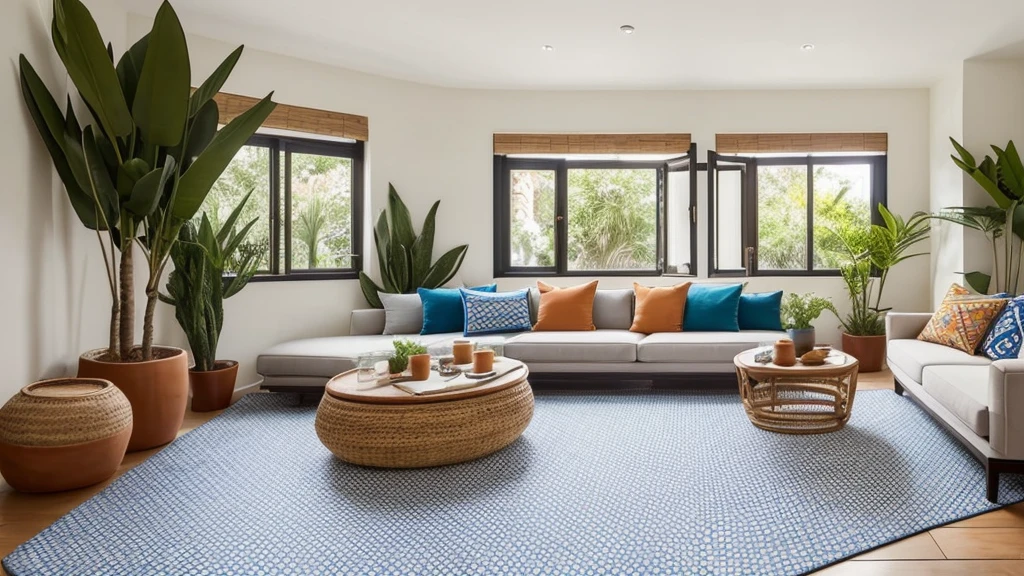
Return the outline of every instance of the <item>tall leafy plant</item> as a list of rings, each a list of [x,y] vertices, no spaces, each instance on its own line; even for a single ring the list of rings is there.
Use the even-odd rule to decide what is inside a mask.
[[[848,228],[832,231],[841,247],[840,258],[845,262],[839,267],[851,301],[851,311],[844,317],[839,317],[845,333],[856,336],[881,335],[885,333],[884,316],[889,309],[881,307],[882,295],[889,273],[894,266],[908,259],[923,255],[927,252],[907,253],[917,244],[928,239],[931,215],[921,212],[915,213],[907,220],[893,214],[883,205],[879,204],[878,209],[884,224],[873,224],[867,230]]]
[[[235,225],[252,193],[250,192],[232,212],[219,230],[215,230],[205,212],[198,225],[191,221],[180,228],[178,239],[170,252],[174,267],[166,283],[167,294],[161,294],[160,299],[175,307],[175,316],[186,335],[195,361],[195,371],[209,371],[215,368],[216,352],[224,320],[223,300],[237,294],[259,269],[261,253],[255,250],[246,250],[245,238],[258,219],[254,219],[237,230]]]
[[[788,293],[781,303],[781,318],[784,329],[791,330],[805,330],[813,327],[813,323],[825,310],[836,311],[830,298],[818,296],[813,293],[800,294],[796,293]]]
[[[63,111],[24,55],[19,58],[22,93],[31,116],[47,148],[77,216],[99,239],[112,301],[107,361],[149,360],[153,358],[153,318],[158,298],[158,285],[183,227],[196,214],[214,183],[237,152],[276,107],[269,95],[218,130],[221,115],[213,98],[230,75],[242,52],[242,46],[233,51],[195,91],[191,91],[191,68],[184,31],[173,8],[166,0],[157,11],[151,31],[115,61],[113,47],[104,43],[94,19],[81,0],[53,0],[52,41],[56,51],[85,105],[88,118],[75,111],[69,98]],[[136,246],[142,250],[148,274],[142,346],[135,349],[134,257]]]
[[[983,188],[995,202],[995,206],[975,207],[953,207],[945,208],[933,217],[952,222],[983,233],[990,245],[992,253],[992,274],[978,271],[964,271],[965,282],[978,293],[1001,292],[1019,293],[1019,281],[1024,261],[1024,177],[1024,163],[1011,139],[1004,149],[991,145],[996,158],[986,155],[980,163],[956,139],[950,138],[956,154],[951,156],[953,162]]]
[[[418,287],[433,288],[440,287],[452,279],[460,267],[468,249],[468,245],[461,245],[447,252],[431,265],[434,239],[436,212],[441,201],[436,201],[428,212],[419,236],[415,233],[409,211],[393,185],[389,185],[388,208],[379,214],[374,230],[374,237],[381,277],[381,286],[361,271],[359,276],[361,288],[368,303],[375,308],[383,308],[378,293],[413,293]]]

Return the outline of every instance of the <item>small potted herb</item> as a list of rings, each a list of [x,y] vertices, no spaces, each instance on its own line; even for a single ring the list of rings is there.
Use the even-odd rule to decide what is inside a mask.
[[[407,369],[409,362],[409,358],[414,355],[423,354],[427,352],[426,348],[420,343],[406,339],[397,339],[393,342],[394,354],[389,360],[389,372],[394,375],[403,373]]]
[[[823,311],[828,310],[836,313],[834,305],[829,298],[817,296],[813,293],[800,294],[790,293],[783,300],[781,307],[781,314],[783,326],[794,343],[796,356],[800,356],[813,349],[816,341],[815,330],[812,324],[820,315]]]

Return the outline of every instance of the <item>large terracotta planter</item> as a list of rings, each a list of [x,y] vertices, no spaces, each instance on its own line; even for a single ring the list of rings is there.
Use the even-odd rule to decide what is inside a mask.
[[[175,438],[182,424],[187,406],[189,385],[187,355],[182,349],[168,347],[154,347],[155,360],[118,363],[103,361],[107,349],[90,351],[80,356],[78,377],[101,378],[113,382],[130,401],[134,417],[133,431],[128,446],[128,452],[143,450],[167,444]]]
[[[132,409],[126,396],[109,381],[97,379],[57,379],[37,382],[24,388],[0,409],[0,473],[15,490],[27,492],[52,492],[80,488],[104,481],[116,472],[124,456],[132,431]]]
[[[859,360],[859,372],[877,372],[882,371],[886,352],[886,335],[868,336],[855,336],[843,332],[842,337],[842,351]]]
[[[230,360],[219,360],[214,363],[214,370],[208,371],[189,370],[189,375],[192,391],[192,412],[205,412],[225,409],[230,405],[235,385],[238,368],[238,362]]]

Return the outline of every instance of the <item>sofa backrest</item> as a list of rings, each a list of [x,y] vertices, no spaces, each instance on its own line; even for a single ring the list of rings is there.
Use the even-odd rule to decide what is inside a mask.
[[[379,335],[383,334],[385,325],[385,311],[382,309],[357,309],[352,311],[350,319],[350,335]]]
[[[597,329],[612,329],[627,330],[631,327],[633,319],[634,293],[633,289],[598,289],[595,296],[593,315],[594,324]]]

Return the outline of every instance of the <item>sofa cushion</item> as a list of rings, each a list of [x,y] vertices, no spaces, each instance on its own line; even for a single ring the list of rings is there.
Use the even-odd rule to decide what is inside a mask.
[[[464,334],[468,336],[472,335],[493,334],[524,331],[529,331],[532,327],[530,316],[529,290],[525,289],[513,292],[491,293],[480,292],[460,288],[465,316]]]
[[[715,332],[684,332],[674,333],[658,333],[647,336],[638,344],[637,353],[639,362],[653,362],[668,363],[691,362],[713,363],[732,362],[735,356],[741,352],[756,347],[763,342],[773,342],[786,336],[783,332],[767,331]]]
[[[505,356],[527,362],[635,362],[637,344],[644,336],[625,330],[596,330],[583,332],[579,331],[559,331],[533,332],[512,337],[505,342],[504,350]]]
[[[983,356],[974,356],[953,348],[919,340],[899,339],[889,341],[887,345],[887,360],[889,365],[897,368],[905,373],[917,383],[922,383],[922,374],[925,367],[933,365],[950,365],[987,366],[992,361]]]
[[[738,322],[740,330],[782,330],[781,315],[781,306],[783,291],[779,290],[775,292],[765,293],[741,294],[738,309]]]
[[[743,284],[716,285],[712,284],[694,284],[689,290],[687,295],[683,326],[683,331],[727,331],[736,332],[740,330],[738,319],[739,302]]]
[[[593,309],[593,321],[596,329],[607,329],[628,330],[632,323],[633,309],[633,289],[599,289],[595,295]]]
[[[1024,310],[1024,296],[1018,296],[1008,301],[1004,309],[994,322],[980,349],[991,360],[1015,358],[1019,357],[1024,336],[1024,322],[1022,322],[1022,310]]]
[[[422,302],[422,323],[420,334],[425,335],[460,331],[464,330],[465,318],[461,294],[457,288],[447,288],[429,289],[420,287],[416,290]],[[479,292],[496,292],[496,283],[469,288]]]
[[[393,350],[392,343],[395,337],[388,335],[368,335],[315,338],[296,340],[276,345],[262,352],[257,360],[257,372],[265,376],[309,376],[332,377],[342,372],[355,368],[358,355],[365,353]]]
[[[537,281],[538,290],[541,292],[539,309],[536,322],[533,326],[534,331],[587,331],[596,330],[593,320],[594,302],[599,281],[595,280],[588,283],[576,286],[564,288],[549,285],[541,281]]]
[[[989,412],[988,408],[989,380],[989,367],[979,366],[933,365],[923,369],[923,389],[981,437],[987,437],[989,433]]]
[[[930,321],[918,337],[919,340],[956,348],[972,355],[981,343],[990,326],[1002,311],[1008,299],[999,297],[971,295],[959,285],[953,284]]]
[[[678,332],[682,330],[683,316],[686,305],[687,294],[691,286],[690,282],[667,287],[646,287],[634,282],[634,288],[636,303],[636,310],[630,331],[646,334],[665,332]]]
[[[389,335],[419,333],[423,323],[423,307],[420,296],[416,294],[393,294],[380,292],[378,295],[383,305],[385,312],[385,323],[383,334]]]

